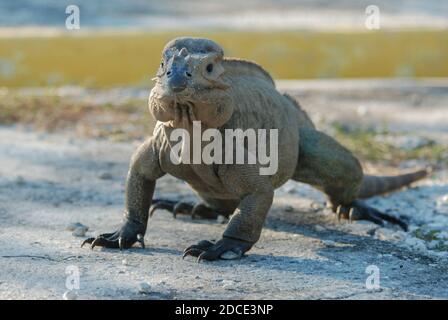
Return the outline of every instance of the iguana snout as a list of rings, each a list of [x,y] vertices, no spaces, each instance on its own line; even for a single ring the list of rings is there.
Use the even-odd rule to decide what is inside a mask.
[[[191,71],[189,70],[189,66],[185,58],[188,56],[188,52],[186,48],[183,48],[178,54],[174,55],[170,62],[169,69],[166,73],[166,78],[167,88],[174,93],[178,93],[186,89],[188,80],[192,77]]]

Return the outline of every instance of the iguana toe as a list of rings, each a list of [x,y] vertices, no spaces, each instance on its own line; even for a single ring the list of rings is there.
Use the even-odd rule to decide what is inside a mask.
[[[144,244],[142,238],[141,240],[126,238],[120,236],[117,231],[116,233],[102,234],[95,238],[89,238],[84,241],[81,245],[82,248],[86,243],[90,244],[91,249],[94,249],[96,246],[108,248],[112,248],[116,249],[119,248],[120,250],[124,249],[129,248],[137,241],[141,244],[144,249]]]
[[[209,207],[203,203],[194,204],[190,202],[179,201],[160,199],[155,199],[152,203],[149,213],[151,218],[156,210],[161,209],[166,210],[172,213],[174,218],[176,218],[178,214],[190,215],[192,219],[198,218],[203,219],[216,219],[219,214],[214,210]]]
[[[183,257],[184,258],[189,255],[196,257],[197,257],[202,253],[212,247],[215,244],[212,242],[207,240],[203,240],[198,243],[199,244],[189,246],[189,247],[184,250]]]
[[[188,202],[171,200],[165,199],[156,199],[152,201],[152,205],[149,212],[150,217],[152,217],[155,211],[159,209],[166,210],[172,213],[174,218],[176,218],[178,214],[192,215],[193,207],[194,209],[194,204]]]
[[[245,241],[234,239],[227,238],[223,238],[215,243],[208,241],[204,240],[195,245],[188,247],[184,252],[183,257],[190,255],[196,257],[198,262],[204,260],[211,261],[221,259],[229,260],[232,259],[238,259],[242,257],[244,253],[248,251],[252,246],[253,244]]]
[[[92,237],[87,239],[82,242],[81,247],[82,247],[86,244],[90,244],[90,245],[92,249],[96,246],[104,246],[101,244],[105,244],[114,234],[115,233],[106,233],[108,234],[103,234],[95,238],[96,237]]]
[[[159,209],[166,210],[170,212],[173,212],[174,206],[176,205],[177,201],[164,199],[153,199],[152,204],[149,211],[149,216],[152,217],[155,211]]]
[[[102,234],[96,237],[92,237],[87,239],[82,242],[81,247],[89,243],[92,250],[96,246],[108,248],[119,248],[120,250],[132,247],[135,242],[139,242],[143,249],[145,248],[144,239],[144,226],[134,221],[127,220],[118,231],[112,233],[108,233]]]

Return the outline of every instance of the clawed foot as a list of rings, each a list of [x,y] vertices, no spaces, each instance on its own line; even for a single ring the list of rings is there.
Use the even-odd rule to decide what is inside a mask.
[[[187,256],[192,256],[197,257],[197,261],[206,260],[211,261],[221,259],[229,260],[241,258],[245,252],[247,252],[254,244],[240,240],[227,238],[223,238],[215,243],[210,241],[204,240],[200,242],[185,249],[183,256],[184,259]]]
[[[339,221],[342,218],[349,219],[350,221],[355,220],[366,220],[371,221],[381,226],[385,226],[385,222],[397,225],[401,227],[404,231],[408,231],[408,224],[401,219],[384,213],[378,210],[367,205],[362,201],[358,200],[354,200],[350,206],[338,206],[336,210],[336,214]]]
[[[97,246],[108,248],[118,248],[121,250],[126,248],[130,248],[135,242],[139,242],[144,249],[145,247],[144,240],[143,236],[145,232],[145,228],[141,224],[133,222],[127,220],[121,229],[115,232],[111,233],[102,234],[94,238],[94,237],[84,240],[80,247],[82,247],[86,244],[90,244],[91,249]]]
[[[178,214],[190,215],[193,219],[197,218],[208,219],[216,219],[219,214],[212,209],[208,207],[202,203],[195,204],[188,202],[170,200],[162,199],[155,199],[152,201],[152,205],[149,212],[151,218],[155,211],[159,209],[163,209],[168,211],[172,213],[174,218],[176,218]]]

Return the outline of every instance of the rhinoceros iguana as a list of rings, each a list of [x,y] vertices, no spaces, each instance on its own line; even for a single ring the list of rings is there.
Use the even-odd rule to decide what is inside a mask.
[[[215,242],[204,240],[187,248],[183,254],[207,260],[214,260],[227,256],[240,257],[258,241],[265,220],[272,203],[275,189],[291,179],[309,184],[324,192],[328,197],[334,211],[339,217],[370,220],[378,224],[391,223],[406,229],[406,223],[398,218],[383,213],[366,205],[361,199],[397,189],[426,176],[427,169],[396,176],[379,177],[364,175],[360,164],[351,152],[327,135],[317,130],[307,115],[292,97],[277,91],[273,79],[262,67],[253,62],[231,58],[225,58],[221,47],[211,40],[198,38],[178,38],[169,42],[163,50],[162,59],[149,100],[149,110],[157,122],[153,135],[138,148],[132,158],[126,182],[126,200],[124,220],[118,231],[87,239],[82,243],[111,248],[128,248],[138,241],[144,246],[143,237],[146,231],[149,214],[158,208],[168,209],[175,213],[188,213],[198,217],[215,218],[219,215],[232,216],[220,240]],[[201,121],[202,132],[211,127],[223,133],[227,129],[278,129],[278,170],[269,176],[260,174],[260,163],[252,163],[174,163],[170,154],[175,144],[170,138],[174,130],[181,128],[192,131],[192,121]],[[159,199],[152,200],[156,182],[165,172],[188,183],[203,201],[196,204]],[[223,146],[222,153],[227,153]]]

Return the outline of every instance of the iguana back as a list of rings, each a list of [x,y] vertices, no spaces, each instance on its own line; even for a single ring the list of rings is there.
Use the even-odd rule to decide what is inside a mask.
[[[267,81],[275,88],[275,83],[273,79],[268,72],[255,62],[237,58],[223,58],[223,65],[226,71],[226,74],[231,77],[236,76],[254,76]]]

